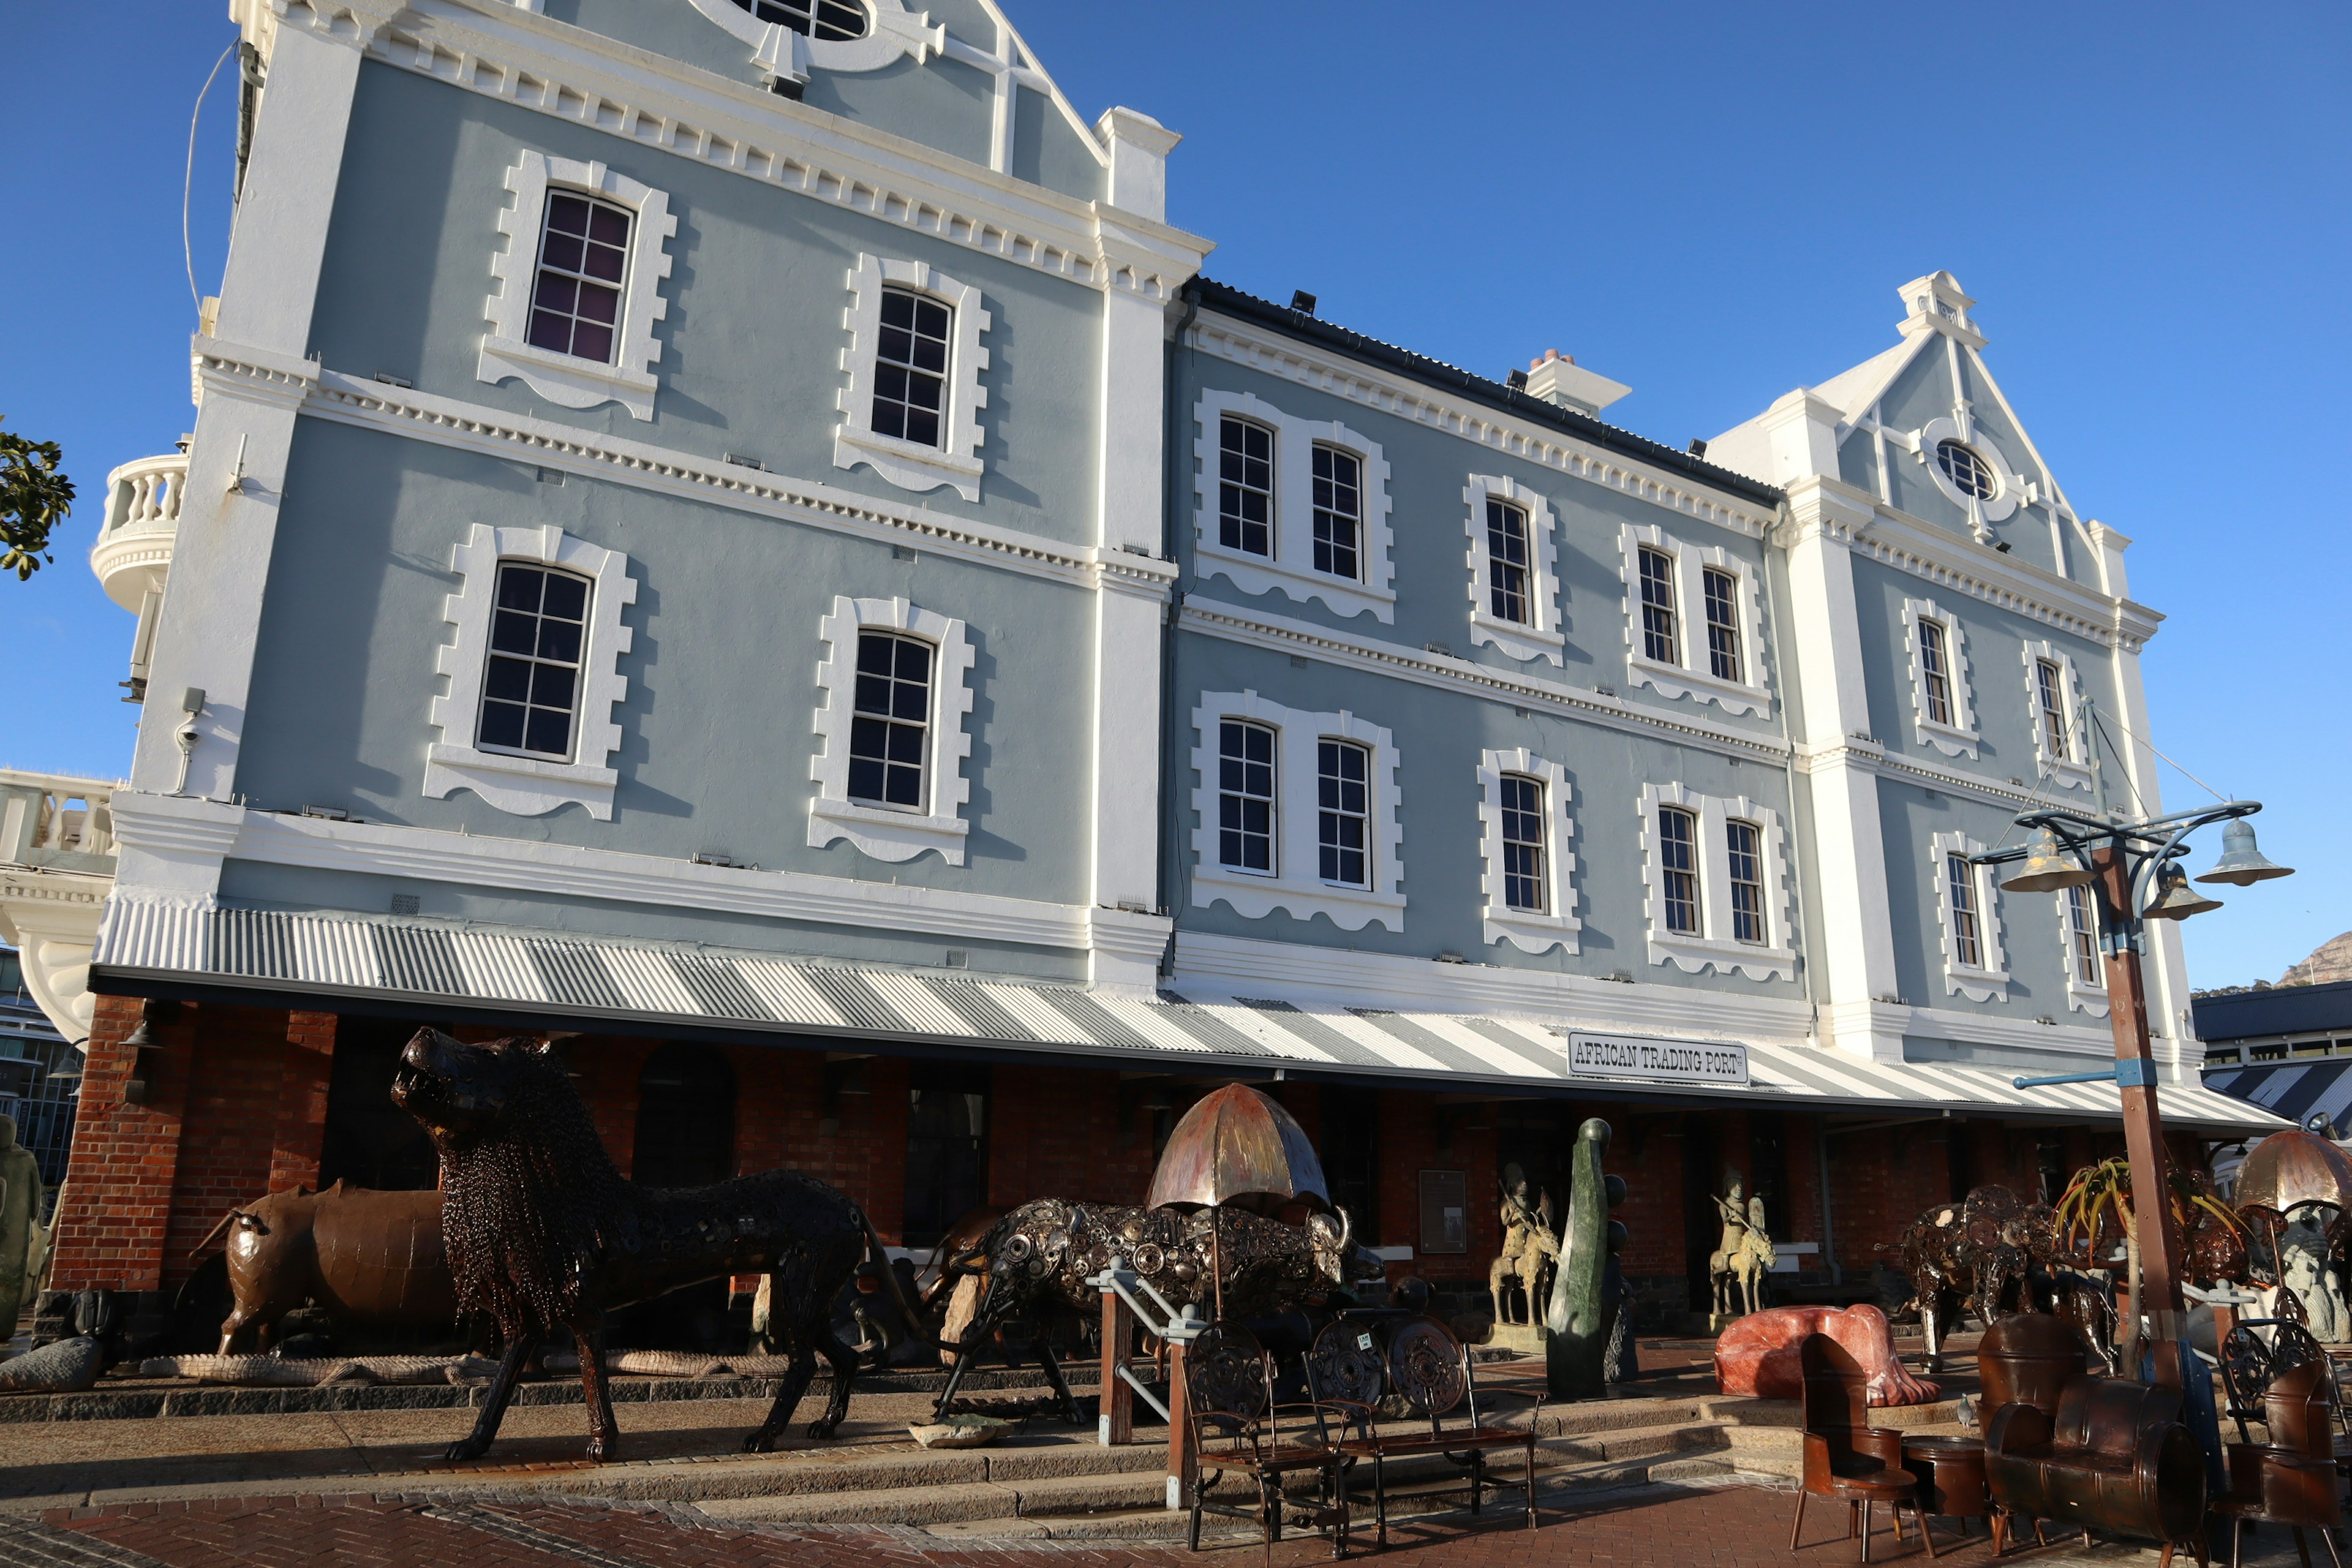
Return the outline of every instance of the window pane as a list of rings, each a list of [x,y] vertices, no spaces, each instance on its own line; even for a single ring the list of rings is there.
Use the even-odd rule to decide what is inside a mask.
[[[1671,933],[1697,934],[1701,929],[1696,844],[1696,816],[1683,808],[1668,806],[1659,809],[1659,853],[1666,928]]]
[[[944,411],[952,311],[940,302],[902,289],[885,289],[880,305],[885,325],[877,334],[871,427],[877,432],[933,447],[940,446],[940,414]]]
[[[1226,548],[1270,557],[1273,552],[1269,524],[1272,515],[1272,433],[1262,426],[1229,416],[1220,422],[1220,543]]]
[[[569,760],[585,643],[584,631],[590,585],[584,579],[531,565],[502,563],[494,592],[499,605],[490,628],[492,649],[484,668],[483,702],[477,726],[477,745]]]
[[[1952,854],[1948,857],[1948,900],[1952,919],[1953,963],[1958,966],[1980,970],[1983,966],[1974,869],[1964,855]]]
[[[1219,730],[1220,773],[1220,863],[1229,868],[1259,872],[1273,871],[1273,770],[1274,731],[1266,726],[1223,720]]]
[[[1486,510],[1491,611],[1496,617],[1517,624],[1533,624],[1528,603],[1529,551],[1527,513],[1521,509],[1489,499]]]
[[[531,344],[575,357],[608,363],[613,360],[633,215],[623,207],[574,194],[550,192],[529,332]]]
[[[1732,573],[1712,569],[1704,573],[1704,580],[1711,672],[1718,679],[1736,682],[1743,679],[1737,599],[1739,579]]]
[[[1768,940],[1759,830],[1754,823],[1734,820],[1727,824],[1727,846],[1734,940],[1760,945]]]
[[[1680,664],[1675,616],[1673,557],[1662,551],[1643,547],[1638,553],[1644,656],[1653,661],[1667,664]]]
[[[919,810],[924,799],[930,693],[931,646],[921,639],[884,631],[861,632],[857,649],[848,793],[855,799]]]
[[[1326,740],[1318,742],[1318,872],[1322,880],[1359,887],[1369,885],[1369,811],[1365,782],[1369,774],[1369,754],[1365,748],[1350,742]]]
[[[485,702],[478,739],[478,744],[513,750],[520,750],[523,743],[525,710],[520,706],[499,702]]]
[[[492,658],[488,662],[485,680],[485,693],[488,698],[520,702],[529,700],[531,665],[527,661],[503,658]]]
[[[1319,445],[1313,452],[1313,547],[1315,570],[1350,579],[1360,578],[1360,463],[1356,455]]]
[[[1545,846],[1545,786],[1540,781],[1522,775],[1507,774],[1501,779],[1500,800],[1503,830],[1505,902],[1511,909],[1537,912],[1548,911]]]

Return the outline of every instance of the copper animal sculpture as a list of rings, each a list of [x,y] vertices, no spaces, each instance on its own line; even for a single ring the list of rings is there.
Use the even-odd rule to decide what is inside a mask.
[[[1884,1312],[1875,1305],[1861,1303],[1843,1310],[1822,1307],[1776,1308],[1741,1317],[1723,1331],[1717,1342],[1714,1363],[1720,1393],[1772,1399],[1799,1399],[1805,1393],[1800,1350],[1807,1337],[1821,1332],[1837,1342],[1852,1358],[1863,1380],[1866,1404],[1874,1407],[1929,1404],[1939,1398],[1939,1384],[1912,1376],[1895,1352],[1891,1328]]]
[[[1003,1324],[1017,1318],[1099,1311],[1101,1292],[1084,1282],[1118,1258],[1172,1307],[1199,1304],[1206,1316],[1219,1316],[1215,1275],[1223,1265],[1223,1314],[1231,1318],[1296,1306],[1333,1290],[1385,1276],[1379,1258],[1354,1244],[1347,1215],[1315,1214],[1298,1226],[1235,1209],[1178,1209],[1081,1205],[1049,1197],[1021,1205],[997,1222],[985,1241],[985,1283],[968,1279],[969,1318],[955,1310],[941,1342],[962,1346],[938,1405],[945,1411],[971,1363],[971,1351]],[[1035,1339],[1038,1358],[1068,1420],[1078,1420],[1076,1405],[1043,1333]]]
[[[443,1244],[443,1195],[437,1191],[383,1191],[350,1187],[340,1181],[319,1193],[299,1187],[232,1209],[197,1248],[198,1252],[226,1229],[226,1260],[235,1307],[222,1324],[218,1354],[228,1355],[271,1350],[281,1317],[310,1301],[341,1322],[380,1327],[451,1326],[458,1317],[457,1293]]]
[[[1958,1324],[1964,1306],[1989,1325],[2005,1310],[2027,1308],[2031,1270],[2056,1260],[2053,1216],[2047,1205],[2023,1203],[2008,1188],[1991,1185],[1974,1188],[1963,1202],[1940,1205],[1923,1213],[1895,1243],[1881,1246],[1880,1254],[1893,1256],[1908,1280],[1926,1335],[1930,1375],[1940,1373],[1944,1336]]]
[[[447,1450],[451,1459],[477,1458],[492,1443],[526,1360],[540,1338],[567,1330],[577,1339],[590,1426],[589,1459],[614,1458],[618,1445],[603,1351],[604,1314],[685,1286],[728,1275],[769,1275],[772,1335],[786,1343],[792,1362],[765,1422],[744,1440],[747,1451],[767,1451],[782,1434],[823,1354],[833,1366],[829,1403],[809,1435],[830,1437],[845,1415],[857,1358],[831,1331],[831,1304],[864,1259],[872,1261],[894,1296],[899,1289],[880,1241],[859,1207],[837,1190],[804,1173],[781,1169],[696,1189],[654,1190],[624,1179],[606,1153],[569,1078],[545,1041],[520,1037],[470,1046],[427,1027],[405,1046],[391,1093],[431,1134],[441,1161],[445,1236],[459,1310],[493,1319],[507,1347],[471,1434]]]

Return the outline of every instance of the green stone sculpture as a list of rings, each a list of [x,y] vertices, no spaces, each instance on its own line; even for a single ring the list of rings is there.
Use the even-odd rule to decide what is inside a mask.
[[[1609,1211],[1622,1202],[1626,1190],[1622,1178],[1603,1173],[1601,1163],[1612,1136],[1609,1124],[1596,1117],[1580,1127],[1572,1157],[1570,1201],[1560,1258],[1547,1314],[1547,1370],[1549,1396],[1562,1400],[1601,1397],[1603,1394],[1605,1361],[1621,1293],[1609,1289],[1608,1260],[1624,1243],[1625,1226],[1609,1217]]]
[[[37,1272],[47,1247],[39,1218],[43,1190],[38,1166],[35,1157],[16,1142],[15,1119],[0,1114],[0,1342],[15,1333],[18,1314],[33,1276]]]

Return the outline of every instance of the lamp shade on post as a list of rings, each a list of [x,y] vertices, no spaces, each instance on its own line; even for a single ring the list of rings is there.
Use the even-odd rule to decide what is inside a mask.
[[[2258,848],[2255,830],[2248,820],[2231,820],[2224,829],[2222,856],[2214,866],[2194,879],[2200,883],[2224,883],[2243,887],[2263,880],[2292,875],[2292,868],[2278,866],[2265,859]]]
[[[2167,862],[2158,872],[2155,896],[2143,913],[2147,919],[2179,920],[2221,908],[2221,902],[2192,889],[2185,873],[2176,862]]]
[[[2000,884],[2003,890],[2022,893],[2050,892],[2091,883],[2095,879],[2094,871],[2073,855],[2049,826],[2038,828],[2029,843],[2027,856],[2019,872]]]

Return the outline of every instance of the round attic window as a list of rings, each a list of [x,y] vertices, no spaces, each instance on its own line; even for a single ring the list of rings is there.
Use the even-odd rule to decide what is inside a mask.
[[[1990,501],[1997,492],[1998,483],[1993,468],[1970,447],[1956,439],[1946,439],[1938,444],[1935,457],[1939,468],[1958,490],[1980,501]]]
[[[760,21],[782,26],[819,41],[843,41],[865,37],[869,28],[866,9],[856,0],[734,0],[735,4]]]

